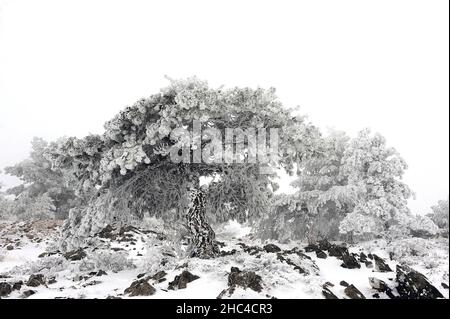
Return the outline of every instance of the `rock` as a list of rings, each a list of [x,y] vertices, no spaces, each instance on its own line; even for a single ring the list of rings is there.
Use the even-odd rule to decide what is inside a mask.
[[[148,278],[153,280],[157,283],[159,283],[164,281],[166,280],[165,276],[168,274],[164,271],[160,271],[158,272],[152,276]]]
[[[357,259],[355,258],[353,254],[348,253],[348,250],[346,254],[345,252],[342,256],[342,258],[343,264],[342,262],[341,267],[349,269],[357,269],[361,268],[361,266]]]
[[[321,251],[322,250],[326,251],[330,249],[333,245],[330,243],[325,239],[324,239],[318,242],[318,247]]]
[[[334,284],[330,282],[325,282],[322,287],[324,288],[329,287],[334,287]]]
[[[12,290],[20,290],[23,284],[23,281],[17,281],[19,282],[15,282],[12,286]]]
[[[373,260],[373,255],[369,253],[368,255],[367,255],[370,260]]]
[[[11,245],[9,245],[5,248],[8,250],[9,250],[9,251],[14,249],[15,248]]]
[[[374,298],[379,299],[380,297],[381,296],[377,293],[376,293],[372,295],[373,297]]]
[[[326,300],[327,299],[339,299],[329,288],[325,287],[324,287],[322,291],[322,293]]]
[[[140,273],[142,274],[138,274],[137,277],[139,279],[145,276],[147,274],[143,273]]]
[[[281,250],[277,245],[273,244],[268,244],[264,246],[264,250],[268,253],[276,253],[281,251]]]
[[[365,264],[367,268],[373,268],[373,262],[371,261],[366,261]]]
[[[392,291],[392,289],[383,281],[379,279],[372,277],[369,278],[369,283],[372,288],[380,292],[382,292],[386,293],[387,296],[392,299],[396,298]]]
[[[115,296],[110,296],[106,297],[106,299],[123,299],[121,297]]]
[[[53,284],[57,282],[55,277],[51,277],[48,281],[48,284]]]
[[[337,245],[332,245],[328,250],[329,256],[331,256],[336,257],[340,259],[341,258],[345,255],[349,254],[348,250],[346,247]]]
[[[324,251],[320,250],[315,252],[317,253],[316,254],[317,258],[324,259],[328,258],[327,257],[327,255]]]
[[[110,225],[108,225],[100,231],[97,235],[98,237],[103,238],[111,239],[115,239],[116,235],[116,234],[112,233],[114,232],[114,228]]]
[[[367,257],[362,251],[359,255],[359,261],[363,263],[365,263],[367,261]]]
[[[304,248],[305,250],[305,252],[315,252],[320,250],[318,245],[314,244],[310,244]]]
[[[445,289],[449,289],[449,286],[445,283],[441,283],[441,286]]]
[[[173,290],[181,289],[185,289],[187,286],[187,284],[195,280],[196,280],[201,277],[191,274],[189,271],[185,270],[179,275],[175,276],[174,280],[173,281],[169,283],[168,289]]]
[[[364,295],[353,285],[349,285],[349,286],[345,288],[344,293],[349,297],[352,299],[366,299]]]
[[[128,294],[133,297],[134,296],[148,296],[153,295],[156,291],[157,290],[144,279],[139,279],[141,280],[134,281],[129,287],[125,289],[124,293]]]
[[[397,290],[401,298],[406,299],[430,299],[445,298],[439,291],[436,287],[434,287],[424,275],[406,265],[397,265],[396,270],[396,282],[398,283]]]
[[[64,257],[69,260],[74,261],[80,260],[86,257],[86,254],[83,249],[79,248],[78,250],[74,250],[66,253],[65,255],[64,253]]]
[[[263,288],[262,287],[262,278],[253,271],[242,271],[236,267],[231,267],[231,271],[228,278],[228,286],[233,288],[239,286],[245,289],[249,288],[257,292],[261,292]]]
[[[99,270],[96,274],[96,276],[100,276],[107,275],[107,273],[105,271],[101,270]]]
[[[10,284],[5,282],[1,282],[0,285],[0,297],[4,297],[9,295],[12,291],[13,290],[11,285]]]
[[[24,298],[28,298],[30,296],[35,294],[37,292],[33,290],[24,290],[22,294]]]
[[[384,259],[381,258],[374,254],[373,253],[373,257],[375,264],[375,270],[379,272],[392,272],[392,270],[389,265],[385,263]]]
[[[233,255],[237,253],[237,250],[236,249],[232,249],[231,251],[220,250],[219,256],[222,257]]]
[[[28,286],[32,287],[36,287],[41,285],[45,285],[45,283],[44,276],[41,274],[32,274],[29,278],[26,284]]]
[[[346,281],[342,281],[341,280],[340,285],[344,287],[348,287],[349,285]]]

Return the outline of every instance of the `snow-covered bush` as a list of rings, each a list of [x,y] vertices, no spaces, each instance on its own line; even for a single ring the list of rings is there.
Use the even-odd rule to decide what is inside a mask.
[[[70,264],[64,257],[60,256],[46,256],[48,257],[43,257],[36,260],[37,261],[28,262],[22,265],[15,267],[8,272],[14,274],[23,275],[27,275],[39,273],[49,276],[55,275],[57,273],[68,268]]]
[[[408,222],[408,227],[413,237],[428,238],[433,236],[437,234],[439,230],[438,226],[433,222],[433,220],[426,216],[416,215],[411,217],[409,223]]]
[[[152,274],[162,270],[170,270],[174,268],[177,264],[179,260],[176,255],[175,251],[166,245],[165,247],[159,246],[152,246],[148,245],[146,249],[146,253],[142,267],[142,271]]]
[[[105,271],[109,270],[115,272],[135,268],[132,262],[132,260],[128,259],[128,253],[120,251],[115,252],[111,251],[95,251],[90,254],[89,260],[92,261],[96,269],[100,269]]]

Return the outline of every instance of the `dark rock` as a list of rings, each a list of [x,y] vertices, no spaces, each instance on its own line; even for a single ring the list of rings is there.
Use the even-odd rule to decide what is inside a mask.
[[[191,274],[189,271],[185,270],[179,275],[175,276],[175,277],[173,281],[169,283],[168,289],[170,290],[185,289],[187,286],[187,284],[201,277]]]
[[[23,284],[23,281],[17,281],[19,282],[15,282],[12,286],[12,290],[20,290]]]
[[[305,252],[315,252],[320,250],[318,245],[316,244],[310,244],[304,248],[305,250]]]
[[[264,251],[261,247],[255,246],[247,246],[246,244],[242,243],[238,243],[239,247],[240,245],[244,251],[245,252],[251,255],[255,255],[259,253]]]
[[[325,239],[324,239],[318,242],[318,247],[321,251],[322,250],[326,251],[330,249],[333,245],[330,243]]]
[[[348,250],[345,246],[333,245],[328,249],[329,256],[331,256],[336,257],[340,259],[341,258],[345,255],[347,255],[349,254]]]
[[[159,283],[164,281],[166,280],[165,276],[168,274],[164,271],[160,271],[158,272],[152,276],[148,278],[153,280],[157,283]]]
[[[392,291],[392,289],[383,281],[379,279],[372,277],[369,278],[369,283],[372,288],[380,292],[382,292],[386,293],[387,296],[392,299],[396,298]]]
[[[367,255],[370,260],[373,260],[373,255],[369,253],[368,255]]]
[[[433,286],[425,276],[417,271],[405,265],[397,265],[396,270],[396,280],[398,284],[397,290],[401,298],[406,299],[431,299],[444,298],[437,288]]]
[[[363,263],[365,263],[367,261],[367,257],[362,251],[359,255],[359,261]]]
[[[392,270],[389,265],[385,263],[384,259],[381,258],[374,254],[373,255],[373,256],[375,264],[375,270],[379,272],[392,272]]]
[[[8,250],[9,250],[9,251],[14,249],[15,248],[11,245],[9,245],[5,248]]]
[[[107,273],[105,271],[101,270],[99,270],[96,274],[96,276],[100,276],[107,275]]]
[[[147,274],[143,273],[140,273],[142,274],[138,274],[137,277],[139,279],[145,276]]]
[[[374,298],[379,299],[380,297],[381,296],[377,293],[376,293],[372,295],[373,297]]]
[[[348,253],[348,250],[347,253],[344,253],[341,258],[343,262],[341,265],[341,267],[349,269],[358,269],[362,266],[360,264],[353,254]]]
[[[30,296],[35,294],[37,292],[33,290],[24,290],[22,294],[24,298],[28,298]]]
[[[449,286],[445,283],[441,283],[441,286],[445,289],[449,289]]]
[[[110,225],[108,225],[100,231],[97,235],[98,237],[103,238],[111,239],[115,239],[116,235],[116,234],[112,233],[114,232],[114,228]]]
[[[9,283],[3,282],[1,282],[0,285],[0,297],[4,297],[8,295],[12,292],[13,288],[12,287]]]
[[[83,249],[79,248],[78,250],[74,250],[66,253],[65,255],[64,253],[64,257],[69,260],[74,261],[80,260],[86,257],[87,256]]]
[[[48,281],[48,284],[53,284],[57,282],[55,277],[51,277]]]
[[[231,271],[228,278],[228,286],[233,288],[239,286],[245,289],[249,288],[257,292],[261,292],[263,288],[262,287],[262,278],[253,271],[242,271],[236,267],[231,267]]]
[[[268,244],[264,246],[264,250],[268,253],[276,253],[281,251],[281,250],[277,245],[273,244]]]
[[[227,251],[223,250],[220,251],[219,256],[222,257],[233,255],[237,253],[236,249],[232,249],[231,251]]]
[[[373,268],[373,262],[371,261],[366,261],[365,264],[367,268]]]
[[[342,281],[341,280],[340,285],[344,287],[348,287],[349,285],[346,281]]]
[[[110,296],[106,297],[106,299],[123,299],[121,297],[115,296]]]
[[[329,288],[325,287],[324,289],[323,287],[322,293],[326,300],[327,299],[339,299]]]
[[[350,285],[344,289],[344,293],[349,297],[352,299],[366,299],[364,295],[353,285]]]
[[[334,284],[330,282],[326,282],[323,284],[323,288],[330,287],[334,287]]]
[[[41,285],[45,285],[45,283],[44,276],[41,274],[34,274],[30,276],[26,284],[28,286],[32,287],[36,287]]]
[[[324,259],[328,258],[327,257],[327,255],[324,251],[320,250],[315,252],[317,253],[316,254],[317,258]]]
[[[42,253],[37,257],[40,258],[46,257],[58,254],[58,252],[45,252],[43,253]]]
[[[148,296],[153,295],[156,291],[157,290],[144,279],[139,279],[141,280],[134,281],[129,287],[125,289],[124,293],[128,294],[131,296]]]

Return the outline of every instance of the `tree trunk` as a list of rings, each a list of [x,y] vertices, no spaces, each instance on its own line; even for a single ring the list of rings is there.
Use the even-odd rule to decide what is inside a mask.
[[[194,189],[191,194],[193,199],[187,214],[187,224],[191,234],[191,248],[190,257],[196,257],[204,259],[215,258],[219,253],[219,249],[217,244],[215,241],[215,233],[206,220],[206,215],[204,199],[204,193],[199,189]]]

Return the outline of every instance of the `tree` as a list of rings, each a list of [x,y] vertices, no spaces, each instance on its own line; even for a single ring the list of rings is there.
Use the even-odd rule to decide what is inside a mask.
[[[355,207],[358,195],[356,187],[348,184],[348,176],[342,173],[343,157],[349,143],[349,139],[344,132],[331,131],[329,135],[318,140],[317,154],[304,160],[301,164],[298,171],[298,178],[291,185],[299,190],[293,195],[284,195],[277,197],[273,203],[273,208],[269,215],[262,219],[259,225],[259,232],[263,239],[269,238],[282,240],[291,239],[307,239],[313,242],[319,239],[337,240],[339,236],[339,222]]]
[[[447,200],[442,200],[438,201],[437,205],[431,207],[433,212],[428,215],[440,229],[442,229],[446,235],[447,236],[448,236],[449,228],[449,200],[447,197]]]
[[[340,227],[342,233],[357,234],[366,233],[377,234],[388,237],[394,234],[388,230],[401,223],[402,217],[410,214],[406,201],[412,196],[412,192],[408,186],[400,180],[408,166],[394,148],[387,147],[385,138],[378,134],[372,135],[369,129],[360,132],[356,138],[352,139],[343,157],[342,174],[347,176],[348,184],[359,188],[358,200],[353,211],[345,217]]]
[[[211,217],[220,222],[231,218],[244,220],[261,216],[268,208],[273,189],[277,188],[272,179],[271,169],[281,167],[292,173],[295,165],[314,153],[319,132],[302,117],[293,115],[293,110],[284,108],[275,95],[274,89],[210,88],[207,83],[194,78],[185,80],[172,80],[167,88],[126,108],[105,125],[105,134],[88,136],[82,139],[68,138],[51,145],[47,155],[55,166],[71,173],[77,179],[78,193],[96,194],[87,208],[73,215],[67,223],[69,233],[77,225],[83,225],[83,233],[94,233],[107,222],[116,221],[124,216],[134,216],[141,217],[146,213],[172,221],[182,220],[184,225],[191,231],[192,242],[191,257],[210,258],[217,255],[218,250],[214,243],[214,233],[206,219]],[[201,178],[211,178],[208,189],[200,189]],[[277,130],[264,135],[268,128]],[[278,142],[273,150],[273,141]],[[267,147],[270,154],[264,154]],[[266,160],[258,160],[261,155]]]
[[[29,158],[13,166],[5,168],[5,173],[19,178],[23,183],[18,186],[14,187],[7,190],[8,194],[16,196],[16,201],[23,201],[16,203],[17,208],[22,207],[16,211],[21,212],[30,209],[23,206],[28,205],[35,208],[44,207],[48,208],[53,207],[52,209],[44,209],[45,214],[37,213],[41,217],[45,216],[50,217],[50,211],[59,218],[65,218],[70,208],[74,206],[75,196],[74,191],[70,186],[70,182],[67,176],[61,170],[52,168],[51,162],[46,158],[44,153],[49,144],[44,139],[35,137],[32,141],[32,149]],[[30,212],[22,216],[32,215]]]

